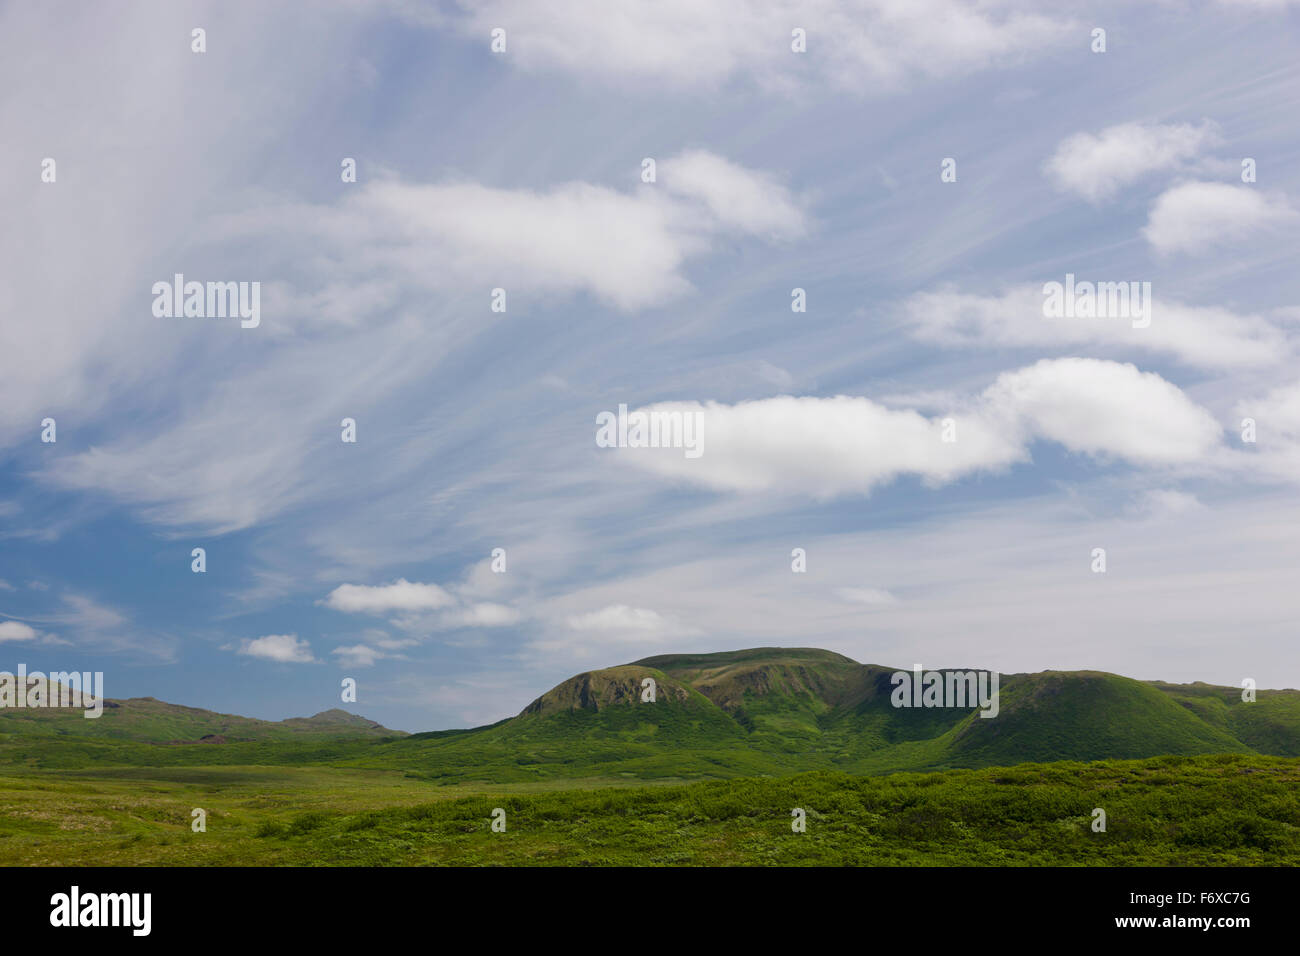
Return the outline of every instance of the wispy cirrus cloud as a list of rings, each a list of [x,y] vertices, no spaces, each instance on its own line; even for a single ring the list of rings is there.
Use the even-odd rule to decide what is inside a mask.
[[[1075,27],[1072,18],[1001,0],[972,4],[951,0],[788,0],[716,0],[707,4],[684,0],[626,0],[603,9],[598,17],[580,0],[561,0],[543,7],[521,0],[461,2],[461,16],[448,18],[465,35],[485,43],[492,28],[507,28],[509,62],[529,71],[555,71],[619,82],[658,82],[685,89],[716,89],[735,80],[769,90],[792,91],[805,87],[847,90],[860,94],[892,91],[914,83],[1032,60],[1063,43]],[[808,55],[791,52],[793,29],[806,30]],[[428,16],[420,5],[402,6],[416,19]]]
[[[1286,316],[1243,313],[1219,306],[1187,304],[1153,288],[1149,325],[1140,329],[1121,318],[1049,318],[1044,315],[1044,296],[1041,284],[1025,284],[994,295],[979,295],[946,288],[912,294],[901,306],[906,330],[918,339],[950,348],[1036,348],[1073,349],[1083,345],[1168,356],[1188,365],[1213,369],[1232,369],[1268,366],[1285,362],[1294,352],[1294,324]]]
[[[793,194],[772,175],[751,170],[709,152],[689,149],[660,163],[657,183],[612,187],[572,181],[545,190],[503,189],[462,181],[422,184],[390,179],[364,185],[336,204],[270,204],[219,218],[205,240],[222,249],[256,241],[277,250],[274,240],[310,235],[318,245],[302,274],[278,282],[263,304],[265,343],[259,357],[233,376],[217,378],[166,422],[63,457],[40,475],[66,490],[109,494],[155,524],[225,533],[248,528],[287,510],[339,494],[346,481],[321,439],[346,415],[361,416],[404,386],[416,387],[481,333],[484,325],[465,319],[464,302],[472,298],[487,317],[490,290],[501,287],[518,312],[520,297],[589,295],[625,313],[663,304],[692,290],[684,269],[723,240],[788,241],[804,235],[811,221]],[[404,289],[402,302],[364,292],[377,281]],[[321,313],[319,296],[346,301],[347,307]],[[426,298],[432,290],[448,300],[432,310]],[[215,440],[228,449],[218,460],[209,454]],[[338,369],[339,376],[320,375],[320,369]],[[274,403],[276,416],[258,414]]]

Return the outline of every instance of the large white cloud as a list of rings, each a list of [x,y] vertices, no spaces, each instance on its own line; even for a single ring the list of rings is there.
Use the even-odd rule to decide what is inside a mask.
[[[1222,429],[1211,414],[1190,400],[1179,388],[1154,373],[1142,372],[1132,365],[1092,359],[1072,358],[1040,361],[1036,365],[1001,375],[984,394],[986,415],[1018,422],[1027,440],[1041,438],[1060,443],[1072,451],[1122,459],[1141,465],[1192,463],[1201,460],[1221,441]]]
[[[439,585],[413,582],[400,578],[391,584],[375,586],[344,584],[332,590],[323,603],[332,609],[352,613],[383,614],[398,611],[403,612],[437,610],[455,604],[455,599]]]
[[[913,410],[892,410],[863,397],[777,397],[734,404],[679,402],[650,405],[643,410],[701,414],[704,454],[691,459],[675,448],[619,448],[615,452],[633,464],[672,478],[733,491],[794,493],[819,497],[863,493],[903,475],[916,475],[931,483],[943,483],[983,470],[998,470],[1029,458],[1029,445],[1036,440],[1054,441],[1075,452],[1147,466],[1189,464],[1202,460],[1219,442],[1221,429],[1212,416],[1165,379],[1127,364],[1084,358],[1051,359],[1002,375],[979,396],[947,417],[927,418]],[[952,418],[955,441],[945,441],[945,418]]]
[[[18,621],[10,620],[0,621],[0,643],[9,642],[16,642],[33,640],[38,636],[38,632],[30,626]]]
[[[308,642],[300,639],[295,634],[283,634],[279,635],[268,635],[253,639],[244,639],[236,651],[239,654],[280,663],[309,663],[314,661]]]
[[[1209,182],[1187,182],[1171,188],[1159,196],[1152,206],[1143,235],[1155,250],[1162,253],[1202,254],[1216,247],[1267,234],[1279,225],[1296,222],[1297,215],[1283,195],[1261,192],[1254,186]]]
[[[1091,201],[1109,198],[1121,188],[1154,171],[1174,169],[1197,154],[1204,146],[1217,142],[1219,137],[1213,124],[1204,122],[1198,125],[1174,124],[1126,123],[1105,128],[1098,133],[1080,132],[1062,141],[1046,166],[1048,174],[1061,189],[1075,193]]]

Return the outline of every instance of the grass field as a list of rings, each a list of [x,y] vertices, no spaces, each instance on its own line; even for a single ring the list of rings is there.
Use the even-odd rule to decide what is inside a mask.
[[[392,771],[282,766],[141,767],[0,771],[0,863],[7,865],[752,865],[1300,865],[1300,763],[1298,759],[1229,754],[1086,763],[1024,764],[1016,767],[867,776],[820,771],[782,778],[746,778],[692,783],[567,779],[496,785],[434,783]],[[506,833],[492,833],[489,820],[494,807],[506,810]],[[191,809],[207,810],[207,832],[191,832]],[[806,810],[807,832],[791,832],[791,810]],[[1092,832],[1095,807],[1107,811],[1107,832]]]

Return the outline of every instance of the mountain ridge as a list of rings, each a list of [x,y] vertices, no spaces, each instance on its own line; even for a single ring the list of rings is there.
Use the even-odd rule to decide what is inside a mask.
[[[0,762],[66,767],[106,764],[292,763],[393,770],[438,782],[512,782],[569,777],[691,780],[835,770],[866,774],[1014,765],[1029,762],[1086,761],[1229,753],[1300,757],[1300,690],[1259,690],[1255,702],[1243,702],[1240,687],[1144,681],[1094,670],[1001,674],[996,717],[983,718],[978,707],[894,707],[892,674],[907,669],[862,663],[824,649],[767,647],[701,654],[664,654],[576,674],[535,698],[515,715],[485,726],[405,735],[339,709],[273,723],[192,709],[140,697],[116,703],[143,720],[134,734],[112,732],[127,728],[120,706],[105,707],[104,718],[86,722],[77,715],[28,735],[13,711],[0,712]],[[203,747],[154,746],[204,741]],[[935,668],[946,674],[967,669]]]
[[[181,744],[207,742],[219,737],[221,743],[324,738],[406,736],[405,732],[389,729],[374,721],[334,707],[310,716],[271,721],[218,712],[147,696],[117,699],[104,697],[102,715],[86,719],[82,707],[0,707],[0,734],[21,734],[99,738],[155,744]],[[44,680],[46,699],[52,699],[59,685]],[[33,687],[41,681],[32,680],[28,686]]]

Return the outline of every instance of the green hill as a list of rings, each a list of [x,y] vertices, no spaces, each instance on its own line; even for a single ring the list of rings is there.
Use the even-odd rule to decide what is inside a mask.
[[[377,723],[336,708],[305,718],[292,718],[277,722],[226,714],[161,701],[151,697],[123,699],[104,699],[102,714],[96,718],[86,718],[81,708],[0,708],[0,735],[42,736],[116,740],[175,746],[190,744],[220,744],[232,742],[330,740],[345,737],[385,737],[404,736]],[[42,682],[47,699],[52,698],[47,681]]]
[[[277,723],[223,715],[142,698],[112,702],[100,720],[87,721],[76,712],[14,711],[0,712],[0,762],[37,767],[315,764],[368,769],[400,769],[412,777],[447,783],[520,783],[563,779],[677,780],[788,775],[812,770],[861,774],[1013,765],[1026,762],[1087,761],[1226,753],[1300,756],[1300,691],[1259,690],[1257,702],[1242,702],[1240,689],[1202,684],[1174,685],[1091,671],[1001,675],[998,716],[983,718],[974,707],[899,708],[891,702],[893,667],[861,664],[830,651],[804,648],[758,648],[723,653],[663,655],[576,675],[536,698],[516,716],[485,727],[404,736],[341,710]],[[642,702],[643,681],[655,680],[655,701]]]
[[[712,654],[664,655],[575,676],[538,698],[517,716],[486,728],[438,735],[419,735],[381,745],[347,762],[355,767],[400,767],[417,775],[448,782],[481,781],[505,782],[578,777],[689,779],[786,774],[817,769],[863,773],[1013,765],[1029,761],[1087,761],[1223,753],[1294,755],[1300,748],[1300,691],[1260,691],[1257,703],[1242,703],[1239,689],[1145,682],[1097,671],[1002,675],[999,716],[985,719],[973,708],[897,708],[891,702],[893,668],[859,664],[842,655],[818,649],[762,648]],[[654,678],[659,692],[653,704],[640,701],[641,681]]]

